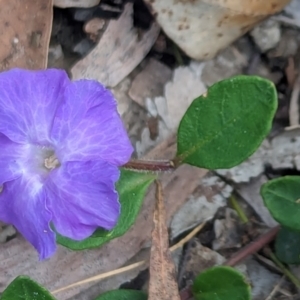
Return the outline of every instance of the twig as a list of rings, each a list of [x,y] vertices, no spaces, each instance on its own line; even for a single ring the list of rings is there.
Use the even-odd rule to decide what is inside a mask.
[[[259,262],[260,262],[266,266],[267,266],[268,269],[274,272],[281,273],[282,273],[281,269],[269,258],[265,256],[261,255],[257,253],[255,253],[254,256],[257,260]]]
[[[274,287],[273,289],[269,295],[265,300],[272,300],[273,298],[273,297],[279,289],[285,278],[285,276],[282,276],[280,280],[278,282]]]
[[[199,232],[202,230],[205,225],[205,223],[202,223],[196,227],[186,236],[176,244],[171,247],[170,249],[172,252],[181,247],[190,240]]]
[[[278,258],[276,256],[271,250],[269,247],[265,247],[264,251],[273,261],[281,270],[284,275],[288,278],[290,279],[290,281],[294,283],[297,288],[300,288],[300,282],[298,278],[287,268],[285,266],[282,262],[280,262]]]
[[[101,274],[85,279],[61,288],[53,291],[52,294],[56,294],[74,287],[88,283],[101,280],[129,271],[144,265],[146,266],[148,262],[148,261],[144,260],[118,269]],[[188,241],[192,238],[204,227],[205,223],[202,223],[195,228],[185,237],[176,244],[171,247],[170,246],[170,251],[173,251],[172,252],[181,247]]]
[[[132,160],[123,166],[125,169],[129,169],[139,171],[147,171],[158,172],[171,171],[175,169],[175,166],[173,162],[169,160],[160,160],[156,161],[142,160]]]
[[[97,281],[123,273],[139,267],[144,265],[147,262],[145,261],[139,261],[139,262],[123,267],[118,269],[101,274],[85,279],[61,288],[56,290],[52,292],[52,294],[56,294],[65,290],[81,285],[91,282]]]
[[[244,259],[250,255],[258,251],[268,244],[274,239],[278,232],[280,227],[276,226],[264,234],[262,235],[254,241],[243,248],[239,251],[234,254],[231,258],[224,263],[224,265],[231,266],[233,266],[237,264]]]
[[[286,67],[285,68],[285,73],[287,78],[288,86],[288,87],[291,91],[293,87],[295,82],[296,76],[295,62],[293,56],[289,56],[288,59],[288,63]]]
[[[283,295],[289,298],[290,299],[294,299],[293,296],[293,294],[287,290],[282,288],[279,288],[278,291],[279,292]]]

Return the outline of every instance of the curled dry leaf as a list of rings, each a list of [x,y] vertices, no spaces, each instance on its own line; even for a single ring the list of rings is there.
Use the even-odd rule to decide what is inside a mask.
[[[106,22],[104,19],[98,18],[94,18],[85,23],[84,28],[84,30],[92,41],[96,42],[99,38],[102,30],[103,30],[104,27]]]
[[[15,67],[31,69],[41,69],[46,68],[47,62],[48,48],[50,37],[50,33],[52,25],[52,0],[22,0],[24,1],[14,0],[7,1],[5,0],[0,0],[0,26],[0,37],[1,41],[0,60],[0,71],[6,70]]]
[[[188,1],[158,0],[154,1],[150,0],[145,0],[156,17],[157,21],[168,36],[185,52],[191,57],[198,60],[213,58],[219,50],[223,49],[236,39],[251,29],[256,23],[281,10],[291,0],[250,0],[246,1],[234,0],[202,0]]]
[[[241,233],[243,228],[239,217],[237,213],[234,209],[227,207],[224,211],[224,218],[219,218],[215,219],[214,224],[214,230],[215,238],[212,244],[212,249],[216,251],[227,249],[234,249],[242,247],[242,238],[243,238]]]
[[[133,27],[133,20],[132,16],[133,12],[133,7],[132,3],[127,3],[122,14],[121,15],[118,20],[110,20],[108,25],[99,42],[93,50],[84,58],[72,67],[71,72],[73,79],[78,79],[87,78],[97,80],[110,87],[114,87],[128,75],[142,60],[148,53],[155,41],[159,33],[159,28],[157,24],[153,23],[150,29],[142,34],[138,33],[137,29]]]
[[[144,93],[141,93],[142,89],[137,90],[137,84],[142,85],[142,82],[148,78],[150,81],[150,76],[143,76],[146,74],[140,74],[134,79],[130,93],[134,100],[140,104],[145,103],[146,108],[152,117],[159,117],[157,129],[157,137],[153,140],[151,137],[151,133],[149,128],[144,128],[141,134],[141,142],[136,143],[136,149],[138,156],[142,156],[146,152],[152,147],[162,141],[171,134],[176,132],[181,119],[187,109],[194,99],[205,92],[206,88],[201,78],[203,67],[206,64],[192,61],[189,66],[179,67],[174,70],[172,79],[165,84],[163,89],[164,91],[163,95],[159,96],[154,90],[154,86],[150,83],[143,83],[145,89]],[[156,92],[160,90],[156,85]]]
[[[187,275],[187,280],[194,280],[197,275],[202,272],[208,268],[218,265],[222,265],[226,261],[225,257],[224,257],[215,251],[202,245],[198,239],[195,238],[191,240],[192,247],[190,247],[188,253],[189,257],[186,261],[184,268],[184,270]]]
[[[129,96],[141,106],[145,106],[145,102],[147,98],[152,98],[163,95],[164,91],[164,86],[167,81],[171,80],[172,72],[170,68],[155,59],[151,58],[147,63],[144,68],[134,79],[130,88],[129,92]]]
[[[148,298],[150,300],[158,300],[156,299],[165,300],[180,300],[180,297],[177,283],[175,277],[176,272],[174,263],[172,260],[171,253],[169,249],[169,245],[168,232],[166,224],[166,217],[161,183],[157,180],[156,185],[156,206],[153,217],[154,227],[152,234],[152,242],[150,260],[150,268],[149,266],[150,276]]]

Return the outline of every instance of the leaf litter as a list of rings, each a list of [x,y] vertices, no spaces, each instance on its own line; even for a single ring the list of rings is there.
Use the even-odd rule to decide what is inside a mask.
[[[179,254],[178,268],[184,283],[193,278],[188,272],[194,261],[194,274],[208,267],[209,257],[201,254],[209,251],[228,259],[231,243],[226,251],[220,246],[227,228],[236,229],[230,218],[220,215],[219,211],[226,208],[226,201],[233,189],[241,195],[240,201],[252,222],[247,234],[240,235],[241,248],[264,230],[265,226],[273,226],[272,221],[263,210],[254,182],[265,176],[277,176],[282,172],[299,171],[298,128],[284,132],[284,127],[289,125],[288,101],[291,93],[285,83],[286,73],[283,62],[293,57],[296,69],[299,73],[297,51],[300,39],[297,10],[293,9],[300,3],[295,0],[268,26],[254,26],[257,21],[281,9],[288,1],[282,1],[273,11],[267,4],[257,13],[250,4],[246,9],[239,7],[235,10],[232,5],[237,5],[236,1],[229,1],[226,5],[221,1],[198,1],[184,4],[191,9],[203,7],[216,15],[209,24],[204,19],[198,24],[199,32],[205,24],[212,31],[207,31],[210,37],[222,33],[222,37],[212,39],[199,34],[197,39],[190,38],[189,32],[196,23],[188,17],[184,25],[191,23],[192,27],[181,30],[174,25],[184,13],[179,10],[181,3],[174,7],[174,17],[167,20],[163,15],[162,0],[152,5],[152,10],[160,12],[155,21],[141,3],[135,4],[114,1],[88,1],[54,0],[54,20],[52,25],[52,3],[43,0],[43,7],[35,1],[26,0],[30,5],[24,13],[24,6],[14,4],[14,15],[10,14],[8,21],[14,20],[14,26],[2,27],[2,70],[17,66],[31,68],[45,68],[49,57],[48,66],[64,67],[75,78],[87,77],[99,80],[111,87],[119,103],[119,110],[126,124],[138,157],[159,158],[171,157],[174,153],[174,134],[184,111],[195,97],[205,92],[207,87],[217,81],[238,74],[255,74],[269,78],[275,82],[279,91],[279,111],[276,117],[274,130],[270,137],[250,159],[240,166],[227,171],[219,170],[213,174],[184,165],[173,174],[161,177],[167,214],[166,223],[171,230],[171,242],[198,224],[208,220],[208,229],[203,229],[187,247],[195,241],[202,250],[195,253],[189,267],[185,256],[191,252]],[[154,188],[148,194],[137,222],[128,233],[98,250],[79,253],[60,248],[55,258],[40,265],[25,242],[18,236],[0,246],[0,268],[8,271],[1,272],[0,279],[4,286],[20,273],[30,275],[52,291],[98,274],[113,270],[140,259],[136,255],[144,248],[149,247],[152,223],[151,218],[154,211]],[[121,283],[133,279],[144,266],[128,274],[116,275],[114,279],[77,286],[58,294],[59,299],[92,299],[109,289],[118,288]],[[278,279],[272,270],[267,269],[258,261],[251,257],[250,267],[246,262],[248,275],[252,282],[254,299],[268,296]],[[231,19],[219,32],[216,25],[227,12]],[[25,26],[15,20],[20,13],[24,18]],[[253,27],[253,31],[231,44],[234,40]],[[203,63],[192,59],[209,57],[213,58]],[[236,21],[242,12],[247,15],[243,22]],[[200,214],[189,217],[196,205]],[[288,293],[289,287],[284,281],[280,287]],[[260,278],[267,278],[263,288],[259,287]],[[16,36],[20,38],[17,47],[12,42]],[[279,299],[283,292],[279,290],[273,299]],[[173,41],[184,50],[175,50]],[[3,23],[9,15],[3,10]],[[292,25],[283,26],[287,17]],[[149,248],[143,259],[149,258]],[[204,267],[199,267],[196,262],[201,262]],[[159,33],[160,25],[165,32]],[[211,266],[221,263],[213,261]],[[214,245],[218,252],[211,250]],[[268,45],[269,50],[261,46]],[[49,45],[51,27],[51,41]]]

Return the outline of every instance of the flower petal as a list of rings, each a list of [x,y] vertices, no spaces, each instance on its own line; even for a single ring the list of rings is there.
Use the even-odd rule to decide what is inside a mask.
[[[4,134],[13,141],[18,142],[28,142],[41,144],[45,143],[49,143],[49,135],[56,109],[62,98],[64,86],[70,83],[67,75],[65,71],[51,69],[43,71],[33,71],[18,69],[13,69],[8,71],[0,73],[0,132]]]
[[[118,195],[113,186],[119,177],[119,172],[118,168],[103,161],[87,162],[68,162],[56,169],[52,171],[46,183],[47,195],[47,205],[54,216],[52,220],[56,230],[61,234],[72,239],[79,240],[89,237],[99,226],[108,229],[113,228],[117,222],[120,211],[120,206],[118,200]]]
[[[52,137],[56,142],[57,149],[56,153],[61,161],[76,161],[103,160],[116,165],[123,165],[128,161],[133,151],[133,149],[121,119],[117,111],[117,105],[111,93],[96,81],[86,80],[74,81],[66,88],[64,98],[64,103],[58,108],[52,131]]]
[[[32,177],[27,179],[23,176],[15,180],[5,183],[3,187],[3,190],[0,195],[0,219],[6,223],[14,225],[19,232],[34,246],[39,253],[40,260],[50,257],[55,252],[56,248],[55,233],[50,229],[49,224],[51,218],[51,214],[45,205],[45,194],[41,185],[36,179]]]
[[[0,133],[0,150],[1,148],[0,155],[0,186],[5,182],[10,181],[19,177],[22,173],[22,172],[17,162],[18,157],[22,157],[24,145],[15,143],[10,140],[4,135]]]

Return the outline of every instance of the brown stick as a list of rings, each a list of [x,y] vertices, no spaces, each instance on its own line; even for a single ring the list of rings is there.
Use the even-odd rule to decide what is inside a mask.
[[[140,160],[134,159],[136,160],[131,160],[126,164],[123,167],[127,169],[135,170],[140,171],[146,171],[161,172],[172,171],[176,168],[172,161],[168,160],[160,160],[154,161],[144,160]]]
[[[250,255],[257,252],[258,251],[268,244],[274,239],[278,232],[280,228],[280,226],[276,226],[258,238],[257,239],[246,246],[239,251],[234,254],[233,255],[230,259],[225,262],[224,265],[231,266],[233,266],[239,263],[239,262],[243,260]]]

